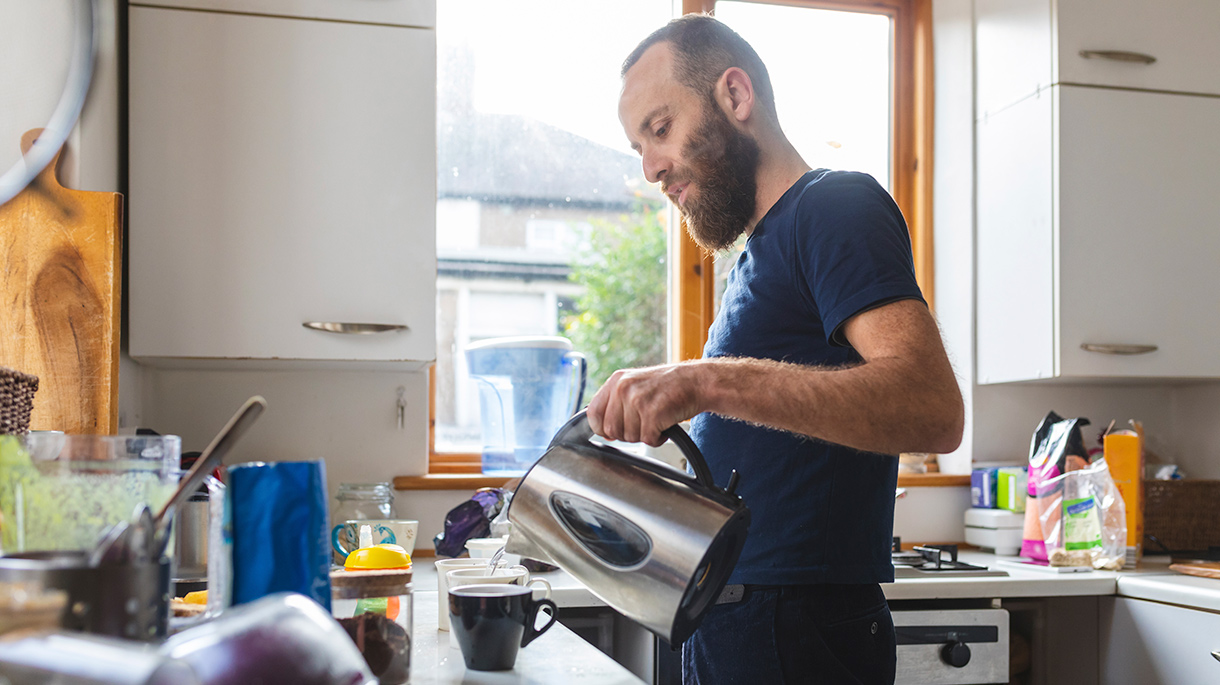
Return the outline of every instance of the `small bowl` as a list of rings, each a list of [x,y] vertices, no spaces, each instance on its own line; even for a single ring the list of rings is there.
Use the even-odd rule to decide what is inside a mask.
[[[471,539],[466,542],[466,547],[472,559],[488,559],[494,556],[499,549],[505,546],[507,540],[507,536],[502,537],[490,538],[475,538]],[[505,553],[502,558],[504,562],[510,565],[520,564],[520,555]]]

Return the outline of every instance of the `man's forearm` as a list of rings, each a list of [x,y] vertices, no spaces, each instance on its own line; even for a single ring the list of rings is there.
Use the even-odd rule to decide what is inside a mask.
[[[963,413],[960,394],[949,366],[919,365],[901,358],[881,358],[848,368],[821,368],[754,359],[716,359],[691,362],[689,371],[699,374],[700,409],[721,415],[810,436],[862,450],[892,454],[903,452],[951,452],[961,442]]]

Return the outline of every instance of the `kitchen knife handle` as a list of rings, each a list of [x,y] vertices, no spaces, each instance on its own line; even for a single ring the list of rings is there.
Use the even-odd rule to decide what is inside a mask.
[[[355,323],[341,322],[305,322],[301,325],[308,329],[340,334],[359,335],[366,335],[392,331],[408,330],[409,326],[400,324]]]
[[[1121,355],[1125,356],[1145,354],[1157,351],[1159,346],[1153,345],[1125,344],[1106,344],[1084,343],[1080,347],[1085,351],[1111,355]]]
[[[1089,59],[1098,58],[1102,59],[1150,65],[1157,61],[1155,57],[1148,54],[1128,51],[1110,50],[1080,50],[1079,55],[1084,58]]]

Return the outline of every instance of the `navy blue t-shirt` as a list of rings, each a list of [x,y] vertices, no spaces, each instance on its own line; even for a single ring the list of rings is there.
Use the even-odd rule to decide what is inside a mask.
[[[899,209],[886,191],[868,174],[815,170],[807,173],[774,204],[752,233],[728,278],[719,314],[710,329],[703,357],[745,357],[830,367],[856,363],[862,360],[842,335],[841,325],[855,314],[900,299],[923,299],[915,279],[909,234]],[[897,457],[869,453],[704,412],[692,421],[692,436],[704,454],[717,484],[725,486],[733,469],[740,472],[739,492],[752,514],[746,546],[729,582],[755,584],[861,583],[891,582],[894,578],[890,555],[897,467]]]

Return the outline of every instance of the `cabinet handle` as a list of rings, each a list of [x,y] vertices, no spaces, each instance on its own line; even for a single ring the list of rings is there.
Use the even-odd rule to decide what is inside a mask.
[[[1080,348],[1086,351],[1112,355],[1138,355],[1154,352],[1159,348],[1155,345],[1110,344],[1099,344],[1083,343]]]
[[[407,325],[391,324],[361,323],[331,322],[303,322],[303,328],[333,333],[355,335],[366,335],[392,331],[400,331],[409,329]]]
[[[1127,51],[1103,50],[1080,50],[1079,55],[1084,58],[1089,59],[1095,58],[1126,62],[1139,63],[1149,65],[1157,62],[1156,58],[1150,55],[1142,53]]]

